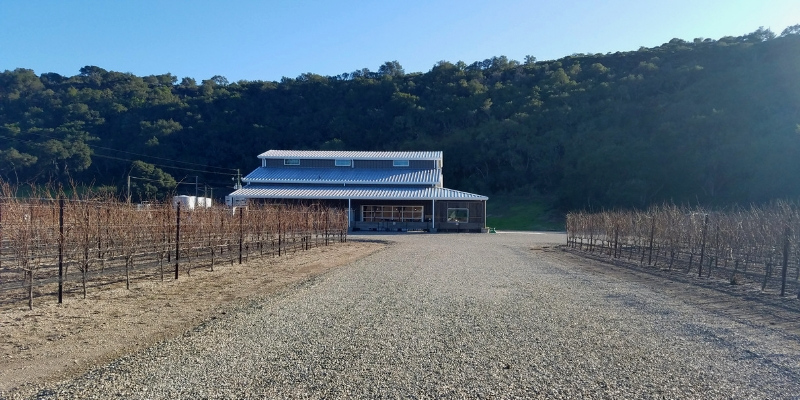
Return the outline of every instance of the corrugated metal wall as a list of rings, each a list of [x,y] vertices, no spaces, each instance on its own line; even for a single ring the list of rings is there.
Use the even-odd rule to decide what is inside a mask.
[[[284,168],[282,167],[291,168],[334,168],[335,166],[335,161],[327,159],[301,159],[299,166],[295,165],[289,166],[284,165],[284,159],[266,159],[266,166],[274,168]],[[348,167],[335,167],[337,168],[346,168]]]
[[[355,168],[370,168],[374,169],[387,168],[398,168],[421,169],[432,169],[436,168],[436,161],[430,160],[409,160],[409,167],[393,167],[393,160],[354,160],[354,164]]]

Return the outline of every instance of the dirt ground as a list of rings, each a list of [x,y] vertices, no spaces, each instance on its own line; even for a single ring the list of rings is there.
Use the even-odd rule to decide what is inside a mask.
[[[218,265],[213,273],[207,268],[193,270],[190,276],[175,280],[133,282],[129,291],[123,283],[90,291],[86,300],[77,292],[65,296],[63,304],[59,305],[54,298],[35,298],[33,311],[28,310],[26,302],[4,305],[0,309],[0,398],[12,392],[16,395],[33,395],[36,387],[82,374],[94,366],[150,346],[167,338],[176,336],[244,302],[271,296],[325,272],[380,250],[384,245],[377,242],[351,242],[320,247],[279,258],[266,258],[239,265]]]

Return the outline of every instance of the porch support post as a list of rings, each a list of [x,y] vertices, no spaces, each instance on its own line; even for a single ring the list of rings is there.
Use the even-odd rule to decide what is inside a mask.
[[[348,231],[352,230],[351,229],[351,220],[353,219],[352,212],[351,204],[351,200],[352,199],[348,198],[348,210],[347,214],[348,218]]]
[[[432,201],[432,231],[436,232],[435,231],[435,197]]]

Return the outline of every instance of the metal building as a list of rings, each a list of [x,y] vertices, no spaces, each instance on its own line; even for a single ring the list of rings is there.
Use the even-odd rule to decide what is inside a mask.
[[[262,165],[243,178],[244,186],[227,196],[226,200],[230,206],[246,201],[321,203],[350,210],[350,230],[377,230],[402,231],[409,230],[482,232],[486,230],[486,202],[489,197],[443,188],[442,151],[403,152],[316,151],[270,150],[259,155]]]

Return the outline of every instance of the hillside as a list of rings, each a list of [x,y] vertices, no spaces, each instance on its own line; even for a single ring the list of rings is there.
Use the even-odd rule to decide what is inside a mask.
[[[245,174],[257,165],[256,154],[269,149],[444,150],[447,187],[490,195],[537,196],[558,209],[644,206],[661,201],[717,205],[768,201],[775,198],[800,196],[800,43],[800,25],[776,35],[764,28],[743,36],[689,41],[675,39],[658,47],[606,54],[577,54],[552,61],[538,61],[529,55],[522,63],[501,56],[470,64],[441,61],[426,73],[405,73],[398,61],[386,62],[376,73],[366,69],[336,76],[322,76],[310,73],[276,82],[254,81],[229,82],[220,75],[200,82],[167,74],[141,77],[88,65],[71,77],[22,69],[0,73],[0,178],[13,183],[78,182],[122,190],[130,173],[135,199],[162,196],[182,180],[215,186],[215,195],[225,194],[237,167]]]

